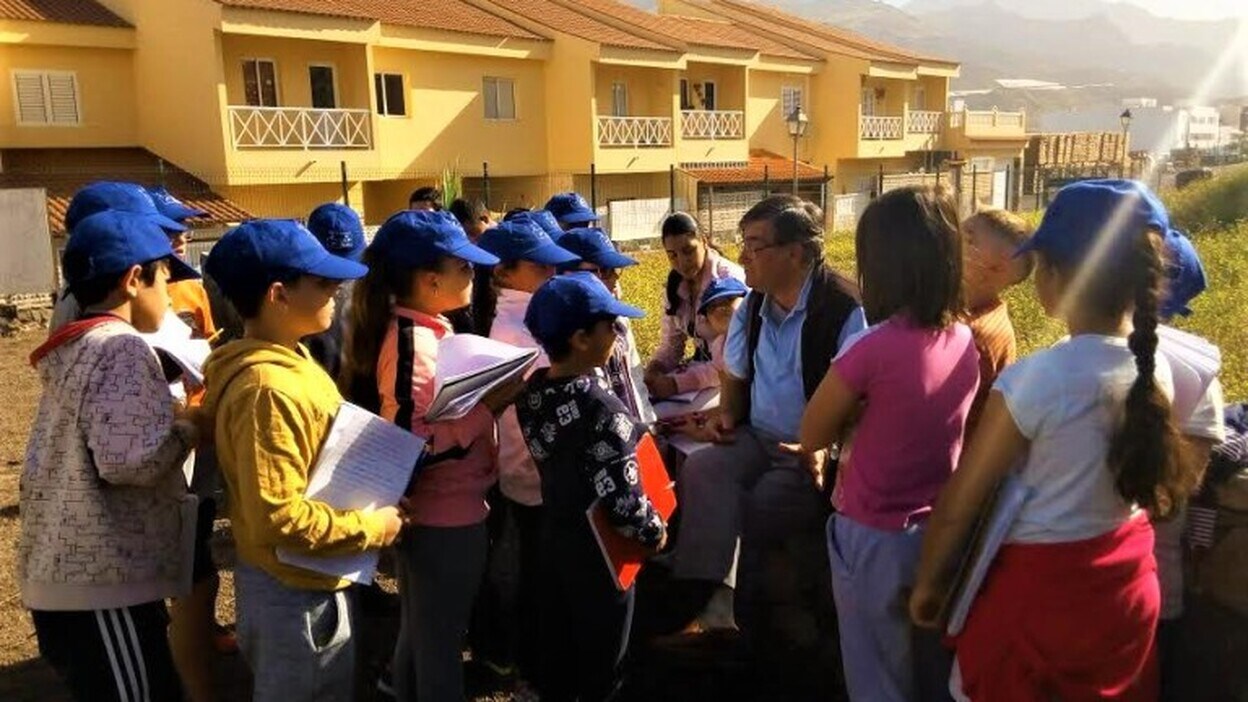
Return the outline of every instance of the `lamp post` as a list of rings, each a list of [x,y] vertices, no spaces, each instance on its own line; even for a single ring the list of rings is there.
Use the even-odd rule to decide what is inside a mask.
[[[1129,146],[1129,130],[1131,122],[1133,118],[1132,114],[1129,108],[1121,113],[1119,118],[1122,129],[1123,139],[1123,166],[1124,170],[1128,168],[1130,163]]]
[[[799,183],[798,160],[798,147],[800,138],[804,136],[809,122],[807,115],[801,109],[800,102],[795,102],[793,110],[785,119],[789,134],[793,140],[793,194],[797,196]]]

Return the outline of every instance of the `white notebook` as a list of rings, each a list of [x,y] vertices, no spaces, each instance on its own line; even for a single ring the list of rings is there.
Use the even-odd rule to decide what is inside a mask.
[[[342,403],[310,475],[306,496],[342,510],[373,509],[396,505],[404,493],[425,445],[423,439],[355,405]],[[348,556],[318,556],[294,552],[278,548],[276,554],[281,562],[360,583],[371,583],[376,572],[379,551],[375,549]]]
[[[426,413],[426,420],[431,421],[458,419],[466,415],[494,388],[516,377],[521,377],[539,355],[538,349],[519,347],[477,335],[467,334],[456,334],[445,337],[439,342],[434,397]]]
[[[157,332],[140,334],[144,341],[158,353],[172,360],[183,370],[185,379],[190,386],[203,387],[203,367],[211,350],[209,342],[203,339],[194,339],[192,328],[171,310],[166,313]]]

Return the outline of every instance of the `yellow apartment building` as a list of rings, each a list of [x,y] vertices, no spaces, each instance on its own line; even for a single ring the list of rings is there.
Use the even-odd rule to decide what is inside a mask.
[[[613,0],[362,0],[342,4],[311,0],[8,0],[0,5],[0,64],[13,89],[0,92],[0,149],[122,148],[143,150],[153,159],[193,175],[236,210],[260,216],[301,216],[322,201],[347,199],[372,224],[405,205],[408,193],[452,166],[465,176],[465,190],[482,193],[487,168],[490,204],[496,209],[539,205],[550,193],[575,187],[598,203],[668,199],[675,171],[683,181],[757,184],[760,170],[779,187],[795,170],[803,181],[822,185],[825,166],[837,192],[870,190],[881,168],[892,173],[972,160],[987,172],[1012,167],[1023,147],[1025,120],[1017,113],[947,113],[945,105],[956,62],[918,55],[743,0],[662,0],[656,14]],[[798,107],[810,117],[809,128],[794,148],[785,120]]]

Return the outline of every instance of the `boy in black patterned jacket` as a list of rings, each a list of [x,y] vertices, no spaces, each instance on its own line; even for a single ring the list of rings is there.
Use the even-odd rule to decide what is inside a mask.
[[[592,372],[612,355],[618,317],[642,317],[642,311],[620,302],[592,274],[574,273],[552,278],[534,294],[525,317],[525,324],[551,360],[551,367],[535,373],[517,404],[519,422],[541,477],[544,510],[540,543],[541,643],[539,690],[543,700],[591,702],[608,698],[618,686],[620,663],[626,650],[633,607],[633,588],[621,593],[605,563],[585,513],[600,498],[612,525],[621,533],[658,552],[666,541],[666,524],[641,490],[636,445],[643,432],[620,400]]]

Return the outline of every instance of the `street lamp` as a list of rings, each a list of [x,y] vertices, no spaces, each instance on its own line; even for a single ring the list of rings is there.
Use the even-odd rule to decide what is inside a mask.
[[[793,194],[797,196],[799,179],[798,166],[798,149],[799,139],[804,136],[810,119],[801,109],[800,102],[795,102],[793,110],[786,118],[786,124],[789,134],[793,140]]]
[[[1123,135],[1123,168],[1126,169],[1130,161],[1129,148],[1128,142],[1130,125],[1133,117],[1129,107],[1121,113],[1119,117]]]

